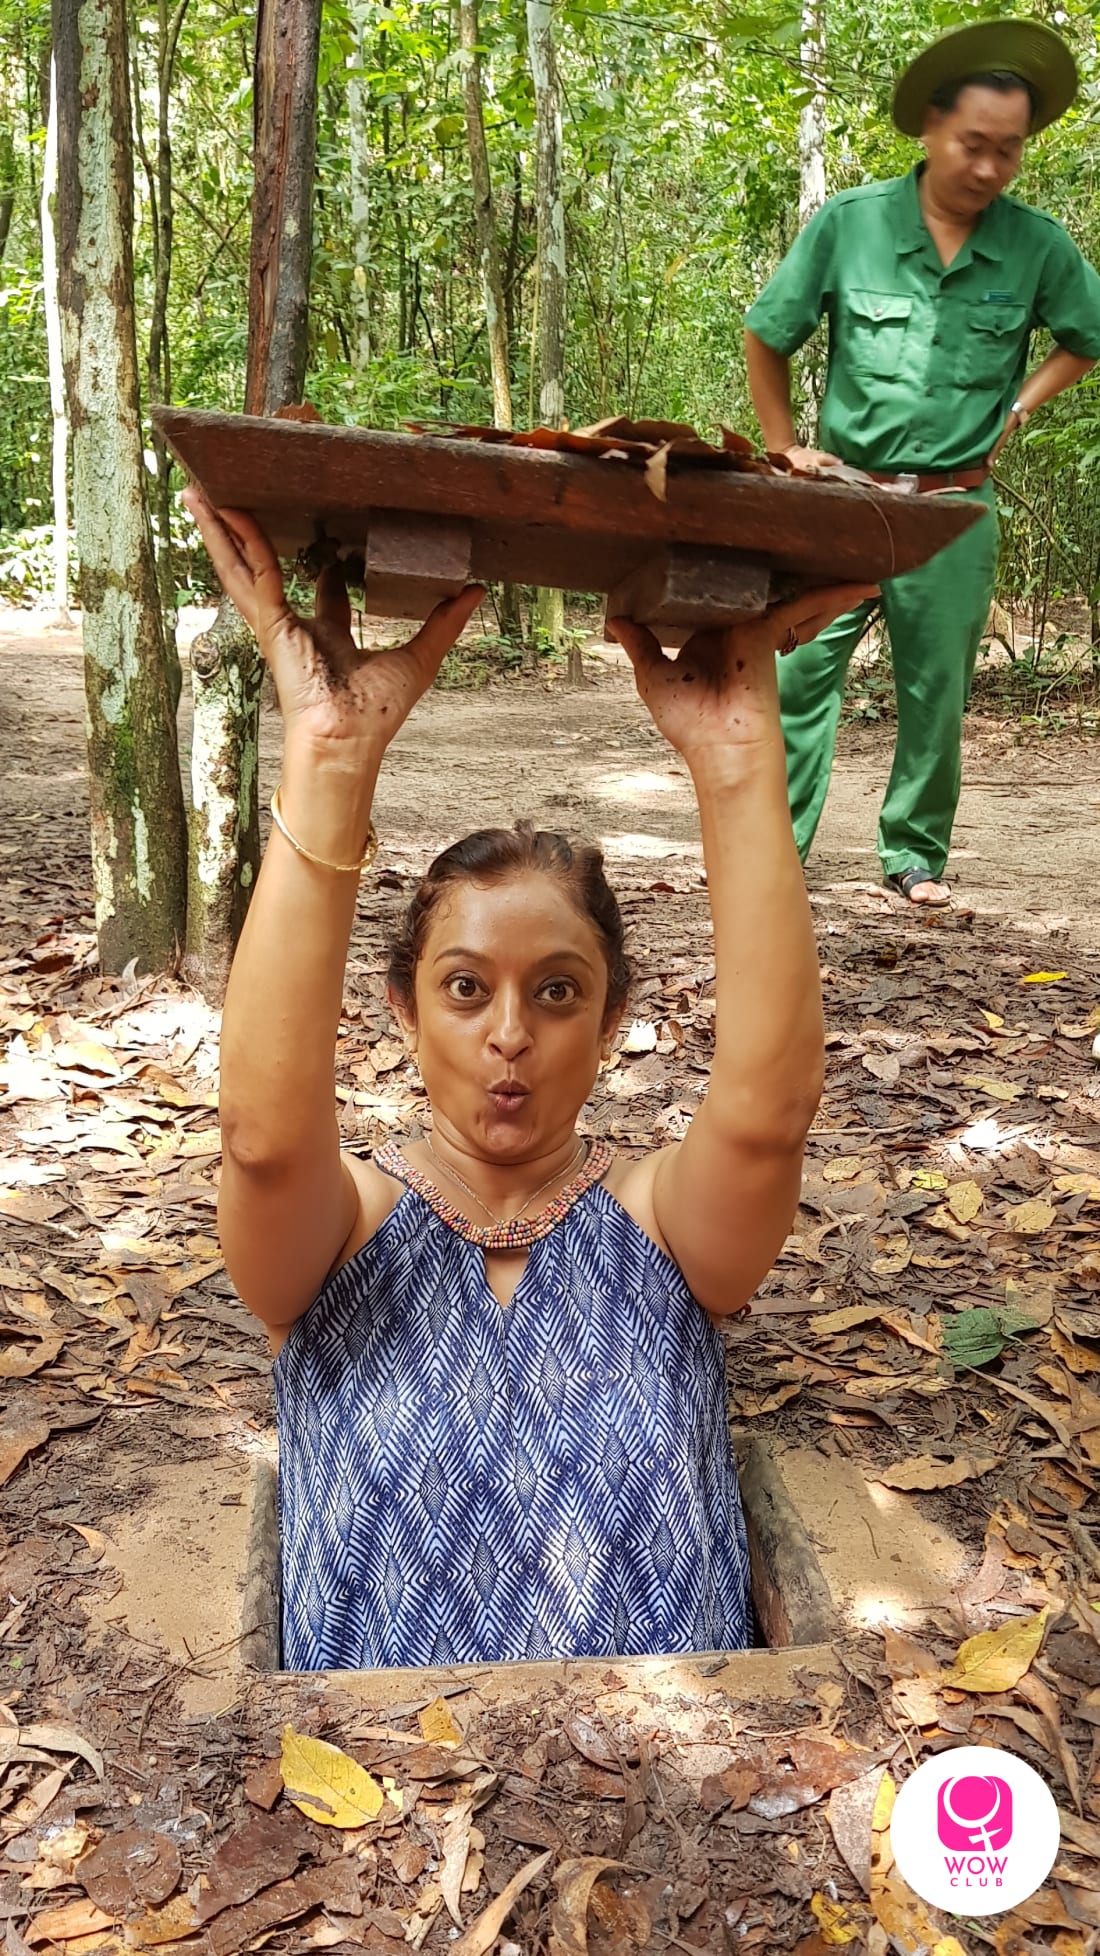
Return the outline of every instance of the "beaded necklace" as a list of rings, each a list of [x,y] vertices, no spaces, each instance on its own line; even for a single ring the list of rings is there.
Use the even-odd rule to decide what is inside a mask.
[[[452,1230],[466,1241],[488,1250],[511,1250],[528,1248],[550,1233],[591,1186],[603,1179],[614,1158],[614,1149],[603,1138],[590,1142],[587,1157],[572,1180],[534,1218],[518,1217],[486,1227],[472,1224],[426,1175],[406,1160],[395,1142],[388,1143],[375,1152],[375,1161],[382,1171],[407,1184]]]
[[[489,1217],[492,1224],[497,1227],[506,1225],[509,1221],[519,1221],[537,1197],[556,1180],[567,1178],[585,1153],[584,1141],[578,1141],[578,1147],[564,1171],[555,1171],[529,1196],[513,1218],[499,1218],[493,1213],[470,1185],[452,1168],[438,1156],[429,1137],[425,1142],[428,1152],[453,1182],[463,1190]]]

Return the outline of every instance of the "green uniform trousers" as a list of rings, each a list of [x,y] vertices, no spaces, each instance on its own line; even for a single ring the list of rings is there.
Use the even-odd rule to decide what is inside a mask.
[[[979,643],[988,618],[997,563],[998,535],[993,484],[968,493],[985,502],[990,513],[921,568],[883,581],[881,602],[889,635],[897,699],[897,732],[893,765],[879,821],[877,850],[887,876],[922,864],[938,879],[944,871],[961,784],[961,732]],[[789,798],[796,840],[803,862],[809,853],[827,795],[848,665],[874,606],[870,601],[840,617],[815,640],[778,659],[780,698],[787,753]]]

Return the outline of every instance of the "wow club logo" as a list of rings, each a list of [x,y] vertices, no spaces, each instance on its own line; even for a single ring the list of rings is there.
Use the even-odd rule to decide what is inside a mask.
[[[1003,1888],[1008,1862],[1007,1850],[1012,1836],[1012,1789],[1006,1779],[994,1774],[955,1775],[940,1786],[937,1798],[937,1830],[940,1843],[947,1851],[944,1857],[952,1885],[969,1894],[972,1889]]]
[[[919,1897],[955,1915],[983,1916],[1014,1908],[1042,1885],[1055,1861],[1059,1843],[1057,1808],[1050,1790],[1036,1772],[1016,1755],[991,1747],[959,1747],[928,1760],[900,1787],[891,1822],[891,1846],[899,1871]]]

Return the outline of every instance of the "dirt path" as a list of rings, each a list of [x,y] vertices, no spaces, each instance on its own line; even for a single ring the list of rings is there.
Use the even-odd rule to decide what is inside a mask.
[[[999,1927],[997,1949],[1089,1956],[1100,1905],[1093,1875],[1099,1815],[1097,1470],[1100,1466],[1100,1070],[1089,1057],[1100,985],[1100,812],[1094,750],[1069,738],[1021,747],[990,721],[969,727],[956,910],[924,917],[880,889],[872,849],[890,732],[861,726],[846,734],[811,881],[827,997],[828,1075],[792,1233],[748,1314],[725,1325],[731,1422],[777,1449],[812,1530],[814,1497],[843,1515],[844,1612],[830,1645],[749,1655],[794,1660],[792,1695],[768,1700],[752,1675],[643,1662],[658,1681],[629,1699],[621,1669],[569,1667],[511,1706],[463,1677],[455,1707],[471,1756],[422,1743],[416,1718],[447,1673],[400,1674],[399,1707],[370,1677],[359,1687],[244,1672],[211,1570],[243,1570],[242,1537],[201,1522],[203,1631],[185,1575],[193,1468],[214,1517],[239,1508],[242,1464],[271,1450],[271,1367],[261,1330],[237,1302],[213,1235],[219,1170],[216,1015],[181,983],[103,978],[94,965],[79,639],[0,615],[0,1030],[11,1035],[0,1085],[0,1829],[0,1915],[14,1956],[138,1915],[153,1895],[116,1885],[153,1843],[157,1899],[205,1874],[247,1898],[184,1945],[193,1956],[234,1956],[274,1929],[273,1956],[325,1948],[439,1952],[455,1945],[436,1872],[456,1839],[470,1855],[467,1921],[525,1870],[512,1951],[584,1946],[562,1898],[579,1869],[627,1869],[590,1926],[589,1950],[813,1952],[927,1948],[941,1936],[894,1873],[866,1898],[872,1808],[860,1803],[831,1833],[824,1803],[955,1742],[1009,1746],[1047,1779],[1068,1819],[1058,1877]],[[610,647],[582,692],[524,682],[432,695],[400,737],[379,789],[380,873],[363,882],[335,1060],[342,1133],[357,1150],[416,1127],[427,1102],[379,997],[384,937],[428,856],[475,823],[529,818],[599,836],[609,857],[638,969],[630,1010],[642,1021],[582,1109],[579,1128],[630,1152],[686,1132],[714,1055],[714,969],[695,813],[683,767],[650,727]],[[297,1829],[270,1776],[285,1725],[336,1741],[404,1790],[367,1829],[295,1832],[290,1862],[271,1860],[267,1827]],[[939,1690],[970,1636],[1003,1628],[1015,1655],[1003,1689]],[[908,1640],[917,1551],[947,1542],[955,1559],[935,1575]],[[281,732],[273,712],[262,724],[262,787],[275,785]],[[468,1826],[484,1764],[497,1790]],[[1048,1631],[1035,1678],[1014,1662]],[[198,1927],[180,1895],[170,1933]],[[156,1592],[126,1588],[142,1566]]]
[[[700,864],[696,811],[681,763],[655,733],[635,696],[624,657],[610,646],[588,660],[591,685],[583,691],[506,681],[480,693],[449,691],[432,694],[403,732],[381,783],[378,816],[387,844],[419,859],[474,822],[507,821],[518,816],[599,835],[611,862]],[[968,726],[952,871],[961,903],[986,917],[1006,913],[1039,936],[1067,930],[1081,945],[1100,946],[1100,760],[1094,744],[1066,735],[1020,743],[1015,729],[974,716]],[[0,613],[0,735],[6,760],[0,803],[6,830],[0,851],[33,867],[51,863],[80,861],[86,808],[81,657],[77,632],[45,633],[31,614]],[[846,729],[810,872],[811,886],[878,882],[875,821],[890,766],[892,727],[878,725]],[[269,795],[278,767],[279,728],[276,714],[264,714],[262,780]],[[188,752],[190,715],[186,697],[179,717],[182,745]]]

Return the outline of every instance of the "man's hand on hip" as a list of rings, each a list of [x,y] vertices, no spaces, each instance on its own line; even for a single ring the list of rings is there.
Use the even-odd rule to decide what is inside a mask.
[[[840,458],[828,452],[792,444],[782,451],[795,469],[801,472],[816,472],[826,470],[831,466],[839,464]]]

